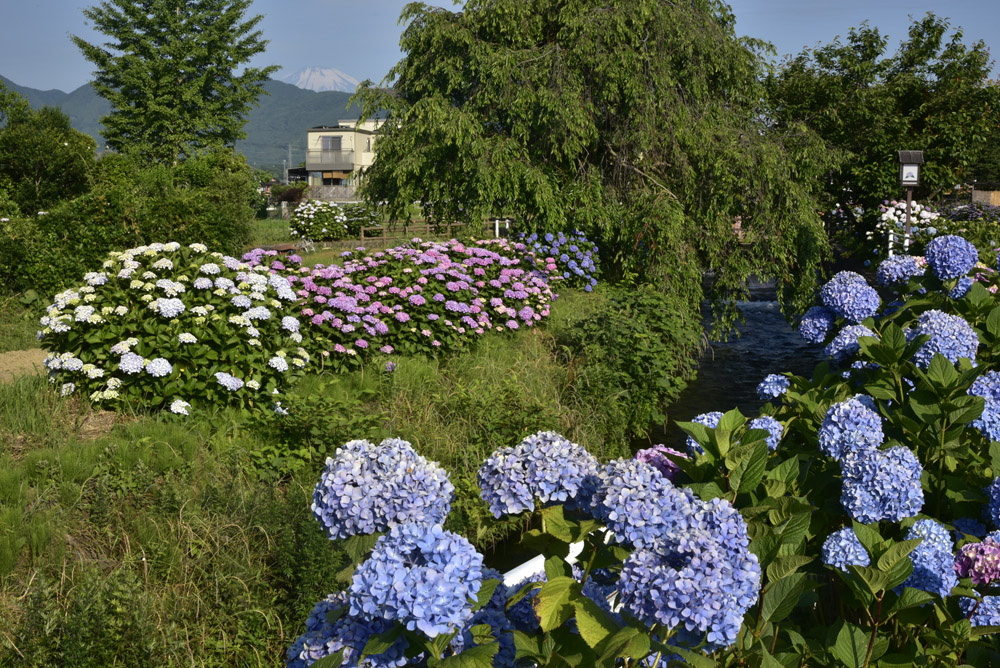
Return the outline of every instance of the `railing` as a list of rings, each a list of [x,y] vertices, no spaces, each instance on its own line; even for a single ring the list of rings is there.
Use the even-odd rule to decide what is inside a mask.
[[[310,171],[335,170],[351,171],[354,167],[354,151],[317,150],[313,149],[306,152],[306,168]]]

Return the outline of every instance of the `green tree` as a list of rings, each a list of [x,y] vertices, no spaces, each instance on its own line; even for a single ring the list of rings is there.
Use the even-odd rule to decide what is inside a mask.
[[[97,67],[94,88],[113,105],[111,113],[102,119],[108,146],[119,151],[135,150],[147,159],[173,163],[203,148],[231,146],[244,136],[245,117],[256,104],[266,80],[278,67],[243,67],[255,55],[263,51],[267,43],[255,28],[262,17],[258,15],[245,21],[244,14],[253,0],[108,0],[83,11],[97,31],[109,37],[110,41],[99,45],[71,36],[86,58]]]
[[[365,82],[357,93],[366,115],[384,114],[375,163],[365,174],[361,192],[395,219],[407,217],[411,201],[423,202],[425,216],[475,222],[491,214],[514,215],[532,228],[552,230],[576,227],[600,237],[602,256],[622,278],[657,279],[681,307],[695,310],[701,298],[702,270],[712,271],[719,306],[743,295],[749,275],[780,277],[799,307],[812,295],[817,266],[827,246],[818,218],[816,192],[826,158],[809,133],[790,127],[775,132],[763,125],[760,44],[735,37],[733,16],[725,4],[716,0],[668,3],[657,0],[469,0],[458,13],[411,2],[400,19],[409,22],[400,40],[405,56],[387,75],[388,89]],[[732,229],[739,216],[744,244]]]
[[[990,80],[991,62],[988,49],[981,40],[966,47],[961,29],[950,34],[948,21],[929,14],[911,24],[907,38],[893,55],[887,55],[888,38],[866,24],[850,30],[845,44],[838,39],[787,61],[766,81],[777,128],[803,122],[816,132],[831,150],[841,151],[846,157],[840,168],[832,171],[828,180],[833,201],[860,205],[865,211],[874,211],[882,200],[900,195],[896,150],[923,150],[925,158],[918,197],[932,199],[970,177],[970,168],[979,160],[1000,122],[1000,86]]]
[[[57,202],[75,197],[87,191],[90,185],[90,176],[95,164],[96,143],[92,138],[73,129],[67,115],[57,108],[45,107],[33,111],[17,93],[7,90],[0,82],[0,118],[4,123],[0,129],[0,180],[6,184],[4,189],[22,213],[29,214],[48,209]]]

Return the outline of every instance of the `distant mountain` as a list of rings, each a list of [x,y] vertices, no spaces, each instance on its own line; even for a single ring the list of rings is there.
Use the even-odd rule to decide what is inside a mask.
[[[303,89],[319,92],[328,91],[337,91],[354,93],[359,82],[355,78],[336,69],[330,68],[308,67],[277,78],[280,80]]]
[[[288,145],[292,146],[292,167],[305,161],[306,132],[309,128],[321,125],[334,125],[338,120],[357,118],[360,109],[348,105],[350,93],[338,91],[316,92],[278,81],[270,80],[264,84],[265,94],[259,98],[259,106],[250,112],[246,126],[247,138],[236,143],[236,149],[245,155],[252,166],[278,173],[288,156]],[[18,85],[0,75],[0,82],[25,97],[33,108],[44,106],[59,106],[69,117],[74,128],[95,138],[99,146],[104,146],[100,118],[110,112],[110,106],[88,83],[68,94],[58,90],[41,91]]]

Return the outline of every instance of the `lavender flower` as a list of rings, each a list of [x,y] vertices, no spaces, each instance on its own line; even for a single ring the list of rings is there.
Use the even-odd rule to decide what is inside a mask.
[[[1000,544],[988,537],[982,543],[968,543],[961,548],[955,558],[954,565],[954,571],[961,578],[970,577],[974,585],[989,584],[1000,579]]]
[[[888,450],[866,449],[857,450],[853,456],[842,458],[843,485],[841,503],[852,518],[864,524],[882,520],[897,521],[917,515],[925,502],[920,481],[922,467],[913,452],[901,445]]]
[[[784,426],[774,418],[770,416],[761,416],[750,421],[748,425],[748,429],[760,429],[768,432],[767,442],[767,446],[770,451],[776,450],[784,431]]]
[[[643,449],[638,451],[635,456],[636,459],[653,467],[669,480],[673,481],[681,470],[678,464],[669,457],[670,456],[687,459],[688,455],[668,447],[662,444],[658,444],[649,448]]]

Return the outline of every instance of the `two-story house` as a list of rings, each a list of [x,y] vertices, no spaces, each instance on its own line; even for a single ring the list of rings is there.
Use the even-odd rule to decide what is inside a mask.
[[[354,186],[361,170],[373,163],[376,133],[383,120],[367,120],[360,124],[353,120],[339,120],[335,126],[320,126],[309,129],[307,135],[306,167],[309,186],[334,185]]]

